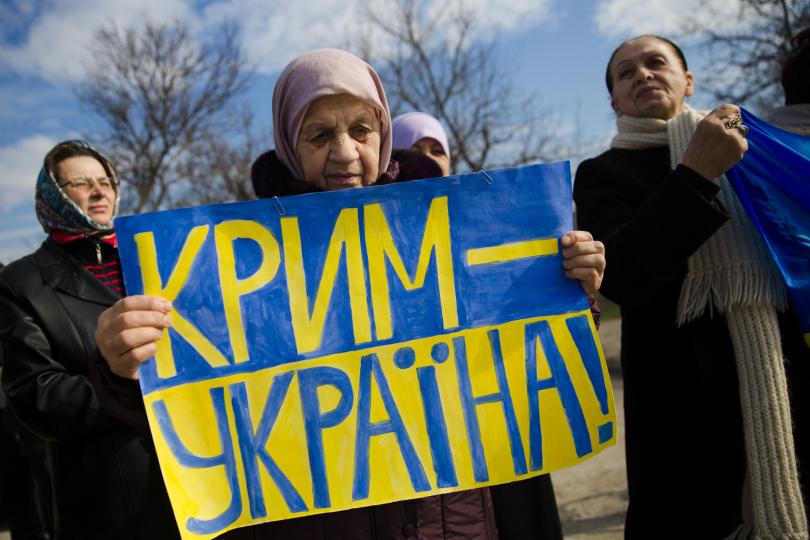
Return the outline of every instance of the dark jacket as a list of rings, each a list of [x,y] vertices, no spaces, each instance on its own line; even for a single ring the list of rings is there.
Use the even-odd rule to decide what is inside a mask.
[[[689,258],[729,217],[725,209],[715,198],[719,188],[683,165],[671,171],[666,147],[641,150],[612,150],[582,163],[577,171],[574,192],[580,226],[605,243],[607,264],[601,292],[621,306],[622,322],[621,362],[623,375],[629,505],[625,532],[628,539],[725,539],[742,520],[741,504],[745,465],[745,452],[735,359],[725,317],[706,314],[680,327],[676,323],[677,305]],[[780,317],[786,357],[807,367],[810,356],[789,313]]]
[[[552,485],[547,475],[507,485],[466,491],[294,519],[237,529],[224,534],[220,538],[230,540],[275,540],[293,538],[312,540],[378,540],[418,538],[422,540],[479,540],[514,539],[561,540],[562,536]],[[137,384],[117,377],[110,372],[107,364],[101,359],[94,366],[99,392],[110,411],[118,417],[146,429],[146,418]],[[313,191],[311,183],[296,181],[271,150],[259,157],[253,165],[252,176],[254,189],[261,198],[299,194]],[[377,184],[420,178],[422,174],[438,176],[442,173],[434,161],[419,154],[407,155],[402,166],[394,160]]]
[[[94,334],[98,315],[119,298],[55,242],[48,238],[36,252],[10,264],[0,272],[0,338],[3,361],[2,381],[12,411],[26,427],[46,441],[47,463],[52,482],[58,539],[138,538],[140,511],[148,501],[147,494],[150,477],[158,472],[141,436],[132,428],[112,418],[102,407],[87,377],[91,356],[95,353]],[[114,248],[105,245],[105,255],[115,257]]]

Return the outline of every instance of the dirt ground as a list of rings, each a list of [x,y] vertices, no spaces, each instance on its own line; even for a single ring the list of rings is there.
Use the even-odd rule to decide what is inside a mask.
[[[618,360],[620,333],[620,319],[603,320],[600,330],[600,337],[610,371],[616,403],[619,437],[618,445],[605,450],[600,454],[581,464],[552,475],[566,540],[621,540],[623,536],[623,527],[627,501],[624,453],[623,385]]]

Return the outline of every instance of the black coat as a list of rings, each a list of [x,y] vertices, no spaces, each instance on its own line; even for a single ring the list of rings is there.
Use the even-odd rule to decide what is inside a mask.
[[[47,463],[53,487],[58,539],[111,539],[146,538],[150,536],[144,529],[148,524],[139,520],[139,512],[149,501],[150,483],[159,480],[159,472],[143,443],[143,438],[132,428],[114,419],[103,409],[87,376],[92,355],[96,353],[94,334],[98,315],[119,298],[55,242],[48,238],[36,252],[10,264],[0,272],[0,338],[3,362],[2,380],[12,411],[26,427],[46,441]],[[113,247],[102,244],[108,257]]]
[[[745,467],[745,452],[735,359],[725,317],[705,315],[680,327],[676,323],[676,309],[689,258],[729,217],[715,196],[720,189],[683,165],[671,171],[666,147],[641,150],[610,150],[581,164],[577,172],[574,191],[579,225],[605,244],[607,264],[602,292],[621,306],[622,322],[621,362],[623,374],[629,495],[626,539],[725,539],[742,520],[741,504]],[[810,356],[789,313],[780,318],[786,356],[807,366]]]

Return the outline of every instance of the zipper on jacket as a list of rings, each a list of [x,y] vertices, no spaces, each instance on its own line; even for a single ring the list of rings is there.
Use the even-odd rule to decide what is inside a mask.
[[[102,263],[102,256],[100,244],[97,242],[95,242],[95,248],[97,260],[97,262],[100,266]]]

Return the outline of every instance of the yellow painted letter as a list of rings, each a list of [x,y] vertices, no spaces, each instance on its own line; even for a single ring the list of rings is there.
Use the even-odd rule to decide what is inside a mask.
[[[220,283],[226,319],[235,363],[241,363],[249,360],[240,305],[240,297],[256,290],[267,284],[276,276],[280,262],[280,253],[278,243],[271,231],[257,222],[246,220],[232,220],[215,225],[215,240],[217,252]],[[244,279],[237,279],[233,245],[233,241],[240,238],[253,240],[259,245],[262,255],[260,267],[251,276]]]
[[[298,221],[296,217],[281,218],[284,260],[293,328],[298,352],[304,353],[316,350],[321,346],[324,326],[338,270],[341,254],[345,245],[349,294],[355,344],[371,342],[370,317],[368,307],[359,226],[358,209],[346,208],[339,213],[329,244],[311,315],[309,309],[309,296],[307,291]]]
[[[450,236],[447,196],[433,199],[428,213],[414,279],[410,279],[399,253],[395,245],[385,216],[379,203],[364,206],[365,228],[365,237],[370,279],[371,293],[377,339],[388,339],[392,337],[392,322],[390,304],[389,286],[386,269],[386,258],[389,260],[398,278],[407,291],[423,287],[432,250],[435,255],[443,323],[445,329],[458,327],[458,319]]]
[[[187,237],[165,287],[163,286],[157,264],[157,258],[153,232],[138,233],[134,238],[137,246],[144,290],[144,294],[163,297],[171,302],[175,300],[187,281],[194,261],[204,242],[208,231],[208,225],[193,228]],[[199,330],[186,320],[173,308],[170,313],[173,329],[187,340],[198,353],[213,367],[221,367],[229,365],[227,360],[205,337]],[[155,356],[157,375],[162,378],[169,378],[177,373],[168,332],[167,330],[157,344],[157,351]]]

